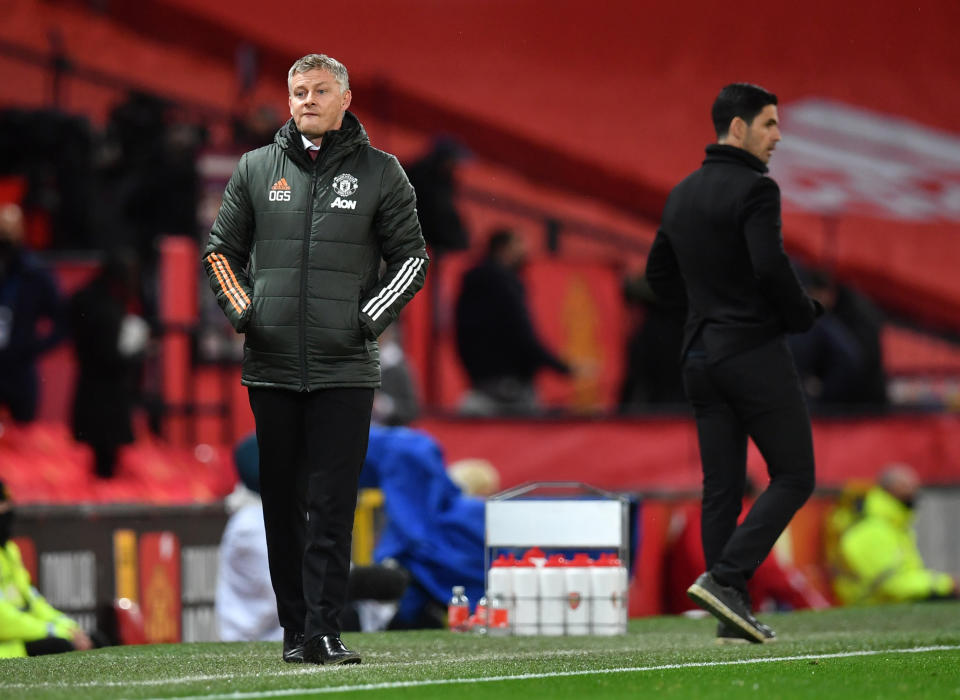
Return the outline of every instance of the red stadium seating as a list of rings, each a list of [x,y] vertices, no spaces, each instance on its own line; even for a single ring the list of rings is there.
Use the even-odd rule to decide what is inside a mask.
[[[143,436],[133,445],[121,449],[117,471],[112,479],[100,480],[93,477],[93,456],[89,448],[74,441],[67,427],[60,423],[36,423],[22,428],[3,421],[0,436],[0,476],[9,487],[18,503],[94,503],[117,502],[175,504],[214,502],[229,494],[237,480],[230,450],[201,447],[194,450],[173,447]]]

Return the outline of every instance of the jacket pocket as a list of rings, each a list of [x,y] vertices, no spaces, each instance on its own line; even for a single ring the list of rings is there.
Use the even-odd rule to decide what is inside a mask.
[[[360,284],[358,277],[352,275],[339,289],[329,289],[329,296],[310,298],[307,319],[308,349],[311,355],[318,358],[329,357],[354,357],[366,353],[366,344],[360,324],[359,313]]]
[[[352,332],[352,337],[351,344],[361,350],[365,350],[366,340],[364,330],[360,321],[360,302],[362,297],[361,292],[361,280],[359,275],[357,275],[352,290],[350,322],[350,328]]]
[[[262,354],[277,355],[288,355],[296,352],[297,333],[295,307],[290,305],[290,300],[280,297],[261,297],[253,297],[253,302],[249,311],[250,315],[245,334],[245,344],[247,348]]]

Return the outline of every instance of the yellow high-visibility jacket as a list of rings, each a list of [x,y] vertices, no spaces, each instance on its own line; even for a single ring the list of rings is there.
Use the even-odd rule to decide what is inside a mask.
[[[32,585],[29,573],[23,565],[19,549],[14,542],[9,541],[4,545],[0,545],[0,658],[21,657],[28,656],[24,643],[52,636],[70,640],[79,625],[51,606]]]
[[[841,604],[872,604],[926,599],[938,595],[947,595],[953,590],[954,582],[950,575],[927,569],[917,548],[915,532],[912,527],[913,515],[911,509],[880,487],[873,487],[866,495],[863,506],[863,517],[849,528],[840,538],[839,547],[840,570],[834,581],[834,590]]]

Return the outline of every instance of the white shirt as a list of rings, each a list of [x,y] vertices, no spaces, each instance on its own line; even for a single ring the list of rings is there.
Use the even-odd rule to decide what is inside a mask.
[[[302,140],[305,150],[320,150],[320,147],[314,144],[302,134],[301,135]]]
[[[268,564],[266,539],[262,506],[258,498],[257,502],[242,506],[228,521],[220,545],[215,607],[220,641],[278,641],[283,639],[283,631],[279,623],[276,598],[272,587]]]

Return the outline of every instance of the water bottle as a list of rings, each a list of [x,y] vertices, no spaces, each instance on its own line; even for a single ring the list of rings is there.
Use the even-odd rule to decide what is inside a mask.
[[[566,594],[565,565],[566,561],[561,554],[555,554],[550,556],[544,566],[539,569],[540,576],[539,585],[539,612],[540,626],[539,631],[541,635],[562,636],[565,632],[565,612]]]
[[[510,634],[510,620],[509,607],[502,596],[495,592],[490,596],[489,608],[487,613],[488,629],[488,633],[493,636],[505,636]]]
[[[452,590],[452,596],[448,605],[448,625],[450,630],[456,632],[463,632],[468,630],[469,626],[469,601],[465,593],[465,588],[462,586],[454,586]]]
[[[516,602],[512,612],[513,616],[511,623],[514,633],[521,636],[534,635],[539,634],[539,570],[530,559],[525,558],[516,565],[514,572],[513,589]]]
[[[575,557],[566,563],[565,571],[566,585],[566,601],[565,612],[566,634],[571,635],[586,635],[590,633],[590,618],[592,597],[591,592],[591,574],[593,562],[586,553],[576,553]]]
[[[482,635],[487,633],[488,617],[488,600],[486,596],[482,596],[478,601],[474,615],[471,621],[471,628],[477,633]]]
[[[591,569],[591,634],[603,636],[625,634],[627,618],[627,574],[626,569],[614,554],[603,553]]]
[[[514,601],[514,581],[517,562],[514,556],[511,552],[508,556],[501,555],[493,561],[488,573],[488,598],[491,603],[491,611],[493,603],[498,597],[506,608],[505,612],[512,624],[514,617],[513,605]]]

